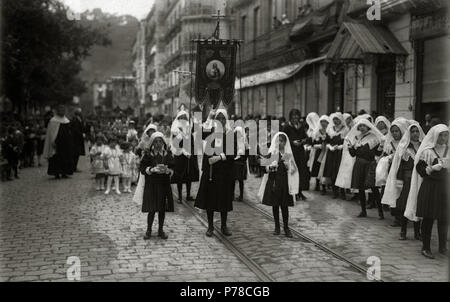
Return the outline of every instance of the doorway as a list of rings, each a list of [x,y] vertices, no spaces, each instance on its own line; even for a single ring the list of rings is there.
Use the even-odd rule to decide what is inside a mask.
[[[393,119],[395,115],[395,101],[396,79],[396,60],[394,55],[385,55],[379,57],[377,72],[378,83],[377,96],[377,113],[383,115],[390,119]]]

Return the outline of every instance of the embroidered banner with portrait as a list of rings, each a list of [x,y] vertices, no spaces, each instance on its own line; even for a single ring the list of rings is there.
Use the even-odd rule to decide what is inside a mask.
[[[236,56],[237,42],[226,40],[198,40],[197,45],[196,72],[195,85],[195,94],[196,102],[201,105],[207,102],[214,108],[218,108],[221,100],[225,106],[229,106],[233,102],[235,88],[236,66]]]

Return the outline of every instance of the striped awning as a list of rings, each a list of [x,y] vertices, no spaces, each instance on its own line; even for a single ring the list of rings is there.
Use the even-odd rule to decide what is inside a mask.
[[[282,81],[290,78],[299,72],[305,67],[311,64],[325,60],[326,56],[320,57],[306,60],[296,63],[279,68],[245,77],[242,78],[242,88],[254,87],[260,85]],[[237,90],[241,89],[240,86],[240,81],[238,78],[235,83],[235,89]]]
[[[343,23],[333,42],[327,55],[327,60],[357,60],[362,58],[366,54],[376,54],[380,55],[384,54],[403,55],[408,55],[408,53],[394,35],[386,28],[380,25],[352,23]]]

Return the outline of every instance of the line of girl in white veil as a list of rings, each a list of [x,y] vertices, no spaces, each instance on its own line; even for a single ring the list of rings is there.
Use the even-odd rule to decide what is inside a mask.
[[[386,117],[378,117],[373,125],[366,116],[360,116],[355,119],[355,125],[346,136],[340,168],[335,185],[342,188],[358,188],[361,205],[361,212],[360,217],[364,217],[368,214],[365,210],[365,190],[372,186],[376,191],[380,186],[384,188],[381,201],[385,205],[389,206],[401,228],[399,240],[406,240],[408,221],[414,221],[414,238],[422,241],[422,254],[428,258],[434,258],[431,249],[431,234],[434,220],[438,221],[439,253],[448,255],[447,244],[447,235],[450,207],[446,188],[449,168],[448,141],[449,127],[442,124],[433,127],[426,136],[417,121],[398,118],[391,123]],[[376,167],[375,176],[370,171],[367,161]],[[362,145],[366,145],[365,152],[358,154],[357,150],[361,150]],[[372,177],[373,185],[368,179]],[[366,164],[365,170],[360,168]],[[379,206],[380,218],[382,211]],[[349,153],[354,156],[350,158]]]

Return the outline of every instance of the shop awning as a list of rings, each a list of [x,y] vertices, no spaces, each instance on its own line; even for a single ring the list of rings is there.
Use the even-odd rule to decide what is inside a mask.
[[[290,78],[299,72],[305,67],[311,64],[325,60],[326,56],[306,60],[279,68],[264,72],[252,75],[242,78],[242,88],[245,88],[257,86],[270,83],[282,81]],[[238,91],[240,88],[240,81],[238,78],[235,83],[235,87]]]
[[[380,55],[384,54],[403,55],[408,55],[408,53],[393,34],[386,28],[382,26],[369,24],[343,23],[327,55],[327,59],[332,60],[356,60],[361,59],[364,54],[376,54]]]

